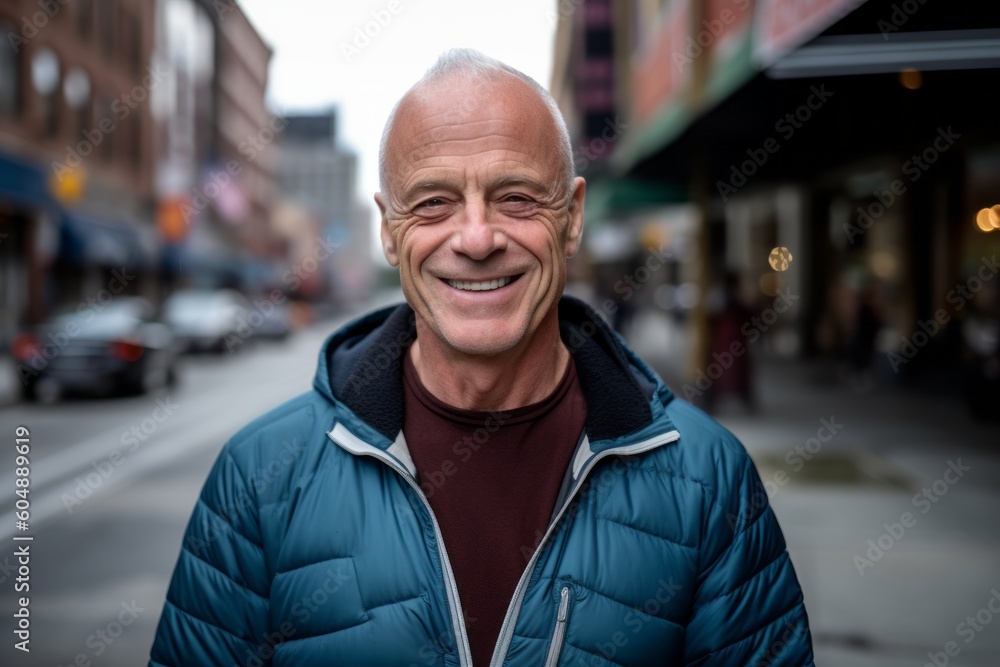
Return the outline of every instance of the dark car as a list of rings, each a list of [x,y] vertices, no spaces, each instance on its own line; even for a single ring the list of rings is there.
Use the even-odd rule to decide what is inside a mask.
[[[26,399],[53,402],[66,393],[103,395],[136,394],[159,389],[176,381],[176,361],[175,338],[169,327],[154,319],[154,309],[147,300],[137,297],[119,297],[105,306],[85,308],[59,315],[31,332],[19,335],[12,343],[12,350],[23,386],[23,394]]]

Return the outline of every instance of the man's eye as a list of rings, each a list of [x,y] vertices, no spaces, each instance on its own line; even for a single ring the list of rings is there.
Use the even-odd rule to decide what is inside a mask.
[[[444,200],[440,198],[432,198],[422,202],[417,205],[417,208],[433,208],[441,206],[445,204]]]
[[[505,197],[503,201],[513,203],[526,203],[532,201],[530,198],[520,194],[512,194]]]

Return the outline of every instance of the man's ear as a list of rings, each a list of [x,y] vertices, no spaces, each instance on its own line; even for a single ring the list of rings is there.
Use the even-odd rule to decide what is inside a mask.
[[[380,236],[384,255],[391,266],[396,267],[400,264],[395,240],[389,228],[388,219],[388,204],[383,193],[379,192],[374,194],[374,199],[379,209],[381,221],[380,224]]]
[[[566,237],[566,257],[573,257],[578,250],[581,242],[584,220],[584,203],[586,188],[585,178],[575,177],[573,183],[573,190],[569,207],[569,220]]]

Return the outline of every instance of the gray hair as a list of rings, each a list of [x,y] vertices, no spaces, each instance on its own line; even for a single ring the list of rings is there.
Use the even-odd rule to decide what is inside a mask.
[[[515,76],[528,84],[536,92],[546,105],[559,133],[558,140],[558,147],[562,173],[568,192],[572,192],[575,173],[570,135],[560,109],[550,93],[530,76],[496,59],[470,48],[454,48],[443,53],[436,62],[417,83],[408,90],[407,94],[415,89],[453,74],[464,74],[480,81],[496,81],[508,74]],[[397,111],[404,95],[393,107],[385,124],[381,137],[379,149],[379,185],[382,192],[387,192],[387,142]]]

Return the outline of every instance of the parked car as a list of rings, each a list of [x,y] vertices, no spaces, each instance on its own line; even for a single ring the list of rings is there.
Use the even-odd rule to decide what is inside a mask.
[[[258,313],[259,319],[251,313],[247,319],[252,329],[252,337],[260,339],[279,341],[286,340],[292,331],[291,311],[287,302],[279,304],[260,302],[267,304],[263,306],[255,306],[254,310]]]
[[[217,290],[183,290],[175,293],[168,298],[164,306],[165,321],[171,328],[178,339],[182,350],[192,352],[221,352],[238,350],[240,346],[226,343],[240,342],[247,337],[242,335],[241,326],[246,327],[246,317],[251,306],[243,295],[233,289]],[[239,340],[229,338],[235,335]]]
[[[12,353],[18,364],[18,373],[22,380],[24,399],[50,403],[67,393],[83,393],[100,395],[137,394],[161,388],[177,381],[175,339],[169,327],[155,319],[155,310],[148,300],[138,297],[119,297],[106,305],[73,310],[57,315],[50,321],[29,332],[18,335],[12,342]]]

